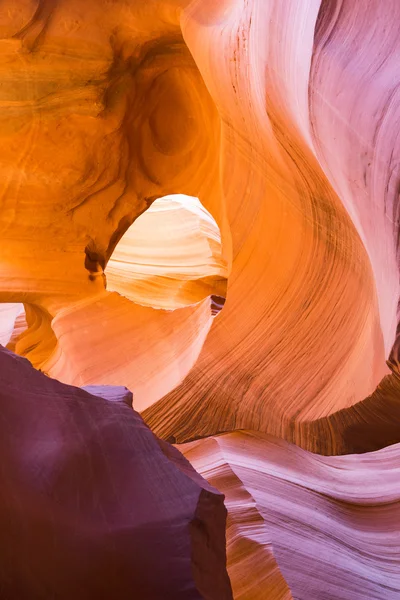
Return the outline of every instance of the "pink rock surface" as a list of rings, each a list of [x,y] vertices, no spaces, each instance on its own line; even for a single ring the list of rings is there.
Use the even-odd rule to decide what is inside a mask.
[[[388,370],[386,362],[395,338],[398,294],[397,243],[398,161],[397,34],[398,7],[384,9],[378,0],[303,0],[225,0],[217,5],[210,0],[85,0],[26,0],[15,8],[12,0],[4,0],[0,13],[0,121],[3,209],[0,213],[0,301],[29,305],[28,330],[15,345],[16,351],[53,376],[73,385],[100,384],[125,385],[134,389],[137,405],[158,435],[180,441],[231,429],[256,429],[305,444],[304,426],[351,408],[372,394]],[[197,198],[214,222],[206,237],[210,240],[219,228],[221,244],[207,257],[193,227],[171,228],[176,245],[162,251],[166,231],[150,246],[128,242],[130,230],[152,203],[174,193]],[[126,271],[146,249],[152,254],[151,277],[162,278],[140,292],[135,284],[144,264]],[[217,320],[211,319],[221,305],[204,301],[203,294],[220,296],[208,279],[228,275],[227,301]],[[147,303],[146,309],[105,289],[108,264],[111,288]],[[156,299],[163,308],[179,305],[172,316],[154,309]],[[187,294],[173,298],[190,276]],[[185,253],[194,251],[196,260],[185,263]],[[112,336],[124,338],[121,344],[108,343]],[[323,443],[328,431],[321,427],[320,439]],[[214,268],[222,259],[224,273]],[[126,248],[119,254],[118,241]]]
[[[223,191],[232,238],[232,262],[226,306],[209,334],[196,365],[184,383],[146,411],[145,418],[158,434],[181,442],[217,432],[243,428],[269,432],[311,448],[315,440],[305,434],[309,422],[327,423],[335,412],[349,409],[372,394],[388,370],[386,362],[395,338],[399,275],[396,262],[397,229],[396,216],[398,177],[396,173],[398,104],[395,94],[397,75],[397,40],[391,11],[377,2],[328,1],[254,0],[244,3],[232,0],[216,11],[210,2],[194,2],[185,9],[181,22],[184,37],[222,118],[221,170]],[[314,427],[321,449],[330,434],[328,426]]]
[[[227,542],[228,560],[233,589],[240,589],[241,580],[249,583],[245,564],[234,572],[234,565],[238,558],[233,544],[235,536],[244,540],[252,538],[265,545],[269,544],[280,573],[285,579],[295,600],[397,600],[400,596],[400,445],[395,445],[373,453],[338,457],[322,457],[305,451],[282,440],[258,433],[236,432],[178,446],[197,470],[222,492],[227,492],[227,508],[234,493],[239,494],[242,488],[248,495],[247,502],[241,500],[242,510],[248,514],[236,533],[228,528],[232,521],[228,516]],[[264,558],[264,579],[258,571],[258,582],[263,582],[258,596],[257,581],[252,580],[254,588],[244,599],[281,597],[278,591],[267,587],[276,569]],[[258,522],[250,515],[256,509],[261,518]],[[248,555],[255,551],[249,547]]]
[[[23,311],[23,307],[21,304],[7,303],[0,303],[0,344],[4,346],[8,344],[12,337],[15,326],[16,321],[20,315]]]
[[[12,353],[0,350],[0,600],[95,599],[222,600],[233,597],[242,600],[394,600],[400,597],[400,446],[400,422],[399,229],[400,0],[2,0],[0,8],[0,343],[26,358],[49,378]],[[169,442],[191,442],[181,448],[207,484]],[[227,577],[225,564],[223,491],[227,510]]]

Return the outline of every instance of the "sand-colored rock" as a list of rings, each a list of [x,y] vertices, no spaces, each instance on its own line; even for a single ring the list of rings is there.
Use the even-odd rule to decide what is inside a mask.
[[[228,569],[235,599],[334,600],[394,599],[400,597],[398,446],[400,421],[399,249],[399,3],[369,0],[28,0],[0,2],[0,342],[37,367],[6,351],[0,351],[1,416],[0,459],[4,479],[0,490],[1,548],[0,589],[6,600],[40,600],[50,596],[128,598],[136,588],[141,599],[222,599],[232,597],[225,569],[222,496],[201,479],[170,443],[197,440],[180,447],[198,471],[226,495]],[[351,454],[343,457],[321,457],[288,443],[322,454]],[[27,531],[38,547],[28,547]],[[132,405],[160,439],[148,430]]]
[[[105,271],[108,291],[115,291],[141,305],[171,310],[199,302],[208,296],[215,295],[225,299],[228,270],[222,255],[220,231],[214,219],[204,208],[197,198],[177,194],[156,200],[134,223],[123,236],[116,246]]]
[[[359,162],[335,158],[349,144],[347,124],[351,119],[352,101],[335,104],[329,99],[334,87],[320,87],[321,72],[335,72],[343,99],[357,92],[336,44],[325,53],[325,30],[335,26],[336,13],[329,12],[329,2],[253,1],[231,0],[217,5],[208,1],[88,2],[61,0],[55,4],[43,0],[36,5],[26,2],[19,11],[6,4],[0,16],[2,85],[0,103],[2,189],[0,300],[29,303],[35,316],[18,350],[35,364],[67,382],[87,384],[106,383],[133,386],[117,365],[121,352],[133,375],[142,368],[137,347],[153,346],[154,364],[166,374],[162,386],[157,380],[138,408],[150,407],[145,417],[161,436],[182,441],[200,435],[245,427],[290,437],[303,423],[323,419],[368,397],[388,370],[385,362],[395,335],[396,272],[392,272],[393,240],[383,215],[395,191],[393,176],[387,191],[377,195],[369,182],[358,192]],[[147,323],[160,321],[159,315],[148,316],[141,331],[135,304],[129,311],[135,321],[133,329],[126,311],[109,310],[107,327],[81,306],[95,306],[105,289],[104,269],[121,237],[155,199],[177,193],[197,197],[221,230],[222,258],[229,272],[228,299],[195,364],[179,353],[184,344],[193,358],[199,354],[197,309],[177,309],[170,341],[173,352],[158,353],[164,344],[149,334]],[[349,2],[342,4],[349,17],[348,44],[370,102],[367,110],[371,131],[385,113],[385,129],[396,122],[395,108],[386,114],[384,95],[377,99],[380,84],[361,57],[384,36],[380,27],[364,35],[365,22]],[[131,343],[103,348],[112,332],[124,329]],[[75,326],[84,332],[78,343],[70,339],[72,315],[76,308]],[[381,44],[390,73],[392,36]],[[360,214],[370,205],[379,235]],[[386,155],[395,154],[395,139],[381,132],[387,141]],[[333,114],[343,125],[335,127],[336,145],[331,145]],[[378,236],[386,240],[381,250],[374,250]],[[185,331],[196,332],[192,340],[180,337]],[[219,298],[210,305],[214,315],[220,306]],[[372,156],[371,169],[380,161]],[[371,15],[378,5],[371,0]],[[392,19],[388,10],[381,19]],[[360,139],[356,155],[362,155]]]
[[[211,302],[209,297],[196,304],[175,311],[155,309],[134,303],[114,292],[105,292],[92,298],[78,302],[58,312],[51,325],[57,344],[55,350],[45,362],[40,364],[40,368],[49,375],[64,382],[79,386],[103,384],[113,386],[117,381],[135,392],[134,408],[140,411],[146,408],[180,383],[196,362],[212,322]],[[90,338],[93,352],[88,352],[87,344]]]
[[[21,312],[17,316],[14,323],[14,327],[11,335],[7,344],[5,344],[5,339],[2,345],[6,345],[9,350],[15,351],[16,344],[19,338],[25,331],[28,327],[25,310],[23,306],[21,306]],[[7,306],[5,304],[0,305],[0,311],[3,306]]]
[[[287,584],[280,571],[273,552],[270,533],[254,499],[218,446],[212,437],[201,441],[178,446],[194,467],[215,487],[223,491],[225,498],[225,505],[228,511],[227,530],[227,565],[235,600],[264,600],[265,598],[277,600],[292,600],[292,596]]]
[[[400,18],[400,6],[396,1],[384,6],[377,0],[370,0],[365,3],[343,0],[338,3],[322,2],[316,25],[309,85],[309,108],[314,148],[321,164],[355,225],[366,249],[372,266],[378,301],[381,326],[387,357],[395,340],[399,291],[398,258],[400,154],[400,143],[396,132],[400,117],[400,97],[399,92],[400,74],[397,57],[400,47],[397,31]]]
[[[130,328],[125,321],[115,322],[115,295],[111,295],[110,308],[104,323],[93,317],[105,291],[104,268],[118,240],[132,223],[156,198],[177,192],[197,197],[205,206],[221,193],[218,178],[219,144],[219,122],[215,108],[180,33],[178,7],[132,3],[86,2],[63,1],[55,4],[42,1],[19,9],[5,4],[0,15],[0,74],[2,81],[0,96],[0,133],[2,140],[1,170],[4,175],[0,219],[0,301],[23,302],[28,306],[28,329],[15,344],[16,351],[25,356],[37,367],[53,374],[46,362],[59,363],[54,372],[64,381],[87,384],[104,382],[130,385],[139,371],[148,388],[155,370],[165,381],[156,383],[146,403],[154,402],[182,381],[196,359],[216,308],[210,301],[165,317],[165,326],[161,313],[132,305],[126,313],[127,303],[122,298],[118,318],[133,317]],[[68,341],[71,326],[65,316],[75,310],[74,327],[80,327],[79,352],[69,354],[76,341]],[[117,329],[124,329],[128,345],[120,349],[108,342]],[[99,332],[113,357],[107,368],[100,346],[93,352]],[[120,362],[122,353],[124,365],[132,365],[130,376],[121,375],[121,364],[112,378],[113,365]],[[212,214],[223,228],[223,206]],[[144,343],[152,351],[152,359],[138,351]],[[89,307],[82,321],[82,305]],[[215,291],[208,289],[196,301]],[[80,376],[91,368],[90,377]],[[138,388],[136,398],[142,397]]]
[[[397,65],[395,26],[399,19],[388,10],[382,10],[381,3],[327,2],[252,1],[245,4],[233,2],[220,14],[206,17],[212,6],[200,2],[187,9],[182,22],[184,35],[221,116],[223,190],[232,234],[233,258],[225,309],[212,329],[196,365],[183,384],[145,413],[146,421],[162,436],[179,442],[221,431],[244,428],[274,433],[313,449],[325,447],[331,434],[329,416],[339,411],[348,411],[371,394],[388,371],[386,361],[395,338],[398,271],[395,262],[397,239],[397,149],[395,135],[399,106],[395,97]],[[363,176],[363,164],[371,175]],[[379,148],[374,145],[378,135]]]

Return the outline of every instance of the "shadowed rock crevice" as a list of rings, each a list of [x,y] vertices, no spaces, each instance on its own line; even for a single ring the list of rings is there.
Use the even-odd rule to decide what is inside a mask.
[[[97,387],[100,397],[83,390],[62,384],[39,373],[25,360],[0,347],[0,368],[2,373],[0,451],[2,482],[0,493],[0,513],[3,542],[0,549],[2,597],[6,600],[43,600],[50,597],[83,599],[108,598],[131,599],[133,593],[144,600],[202,600],[230,600],[232,596],[229,579],[226,572],[225,537],[226,512],[221,495],[200,477],[176,449],[167,455],[161,451],[157,440],[137,413],[115,397],[121,397],[121,389]],[[186,469],[179,467],[183,460]]]

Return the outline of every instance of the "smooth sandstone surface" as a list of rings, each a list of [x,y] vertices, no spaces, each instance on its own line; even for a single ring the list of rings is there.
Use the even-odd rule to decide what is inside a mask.
[[[225,565],[225,526],[226,512],[221,495],[196,473],[179,452],[154,436],[137,413],[130,408],[131,393],[118,387],[91,388],[97,395],[55,381],[33,369],[29,362],[0,347],[0,369],[2,380],[0,395],[0,462],[2,477],[0,491],[0,513],[2,542],[0,550],[0,589],[3,600],[18,600],[126,598],[159,599],[231,599],[232,595]]]
[[[224,11],[208,18],[209,4],[198,2],[186,11],[182,20],[184,36],[218,109],[222,122],[222,184],[232,233],[233,257],[226,304],[220,318],[213,326],[198,361],[184,383],[144,413],[147,421],[161,436],[180,442],[220,431],[248,428],[272,433],[328,454],[336,451],[330,442],[329,417],[340,410],[348,411],[373,392],[388,370],[386,362],[395,339],[399,273],[396,264],[397,222],[388,208],[397,204],[396,138],[383,131],[395,131],[399,107],[389,89],[395,89],[397,61],[395,38],[385,34],[399,18],[389,10],[380,10],[380,2],[255,2],[231,2]],[[386,144],[383,155],[373,143],[379,134],[380,145]],[[379,47],[379,61],[368,57]],[[362,94],[353,76],[353,71],[362,84]],[[353,115],[362,115],[362,124],[353,119]]]
[[[79,386],[100,384],[111,385],[118,383],[135,391],[135,410],[143,410],[180,383],[196,362],[212,322],[211,299],[207,297],[199,303],[174,311],[156,309],[136,304],[114,292],[105,292],[92,298],[75,303],[73,307],[61,309],[51,323],[54,338],[58,340],[54,351],[41,367],[46,373],[64,382]],[[93,350],[89,352],[88,339]]]
[[[221,236],[217,223],[197,198],[176,194],[156,200],[131,226],[118,243],[107,265],[105,272],[108,290],[115,291],[139,304],[156,308],[171,310],[199,302],[208,296],[226,297],[226,290],[228,269],[222,255]]]
[[[196,469],[200,473],[215,487],[223,491],[225,498],[225,505],[228,511],[227,528],[227,566],[235,600],[261,600],[268,598],[279,600],[292,600],[293,596],[277,564],[272,545],[268,525],[265,521],[254,498],[248,490],[232,464],[227,461],[212,437],[201,441],[177,446]]]
[[[282,583],[282,576],[297,600],[359,600],[374,599],[396,600],[400,594],[400,476],[399,444],[373,453],[338,457],[323,457],[305,451],[282,440],[256,432],[235,432],[178,446],[198,472],[227,496],[228,519],[227,538],[228,566],[235,597],[251,600],[260,598],[290,598]],[[239,533],[235,531],[235,512],[230,503],[245,493],[248,501],[241,500],[242,512],[247,515],[237,526]],[[261,572],[256,556],[262,550],[271,552],[273,558],[263,560]],[[235,542],[238,536],[243,543],[257,542],[243,553]],[[250,578],[245,557],[252,558],[252,570],[259,578]],[[243,580],[249,587],[242,592]],[[258,520],[252,515],[257,510]]]
[[[0,419],[0,533],[0,597],[6,600],[105,598],[171,599],[310,600],[393,600],[400,598],[399,529],[400,402],[399,243],[400,3],[391,0],[12,0],[0,1],[0,345]]]
[[[0,300],[30,305],[29,328],[15,348],[36,366],[68,383],[131,385],[144,364],[136,350],[146,342],[163,383],[147,369],[137,407],[160,436],[181,441],[226,430],[248,428],[280,435],[308,447],[304,427],[355,405],[372,394],[389,370],[386,362],[396,335],[398,283],[396,259],[397,230],[396,53],[396,11],[382,10],[378,1],[360,2],[231,0],[215,5],[207,0],[130,2],[27,1],[18,5],[5,1],[0,12],[2,181]],[[132,224],[156,199],[181,193],[198,199],[215,221],[221,236],[221,260],[228,276],[227,302],[211,328],[212,318],[221,309],[223,294],[204,285],[200,297],[184,284],[194,239],[182,229],[163,257],[170,273],[179,255],[183,269],[174,276],[181,290],[168,343],[172,352],[160,341],[160,314],[154,310],[154,282],[130,287],[131,276],[121,275],[118,242],[125,244]],[[94,349],[101,328],[104,341],[124,328],[129,333],[130,345]],[[110,270],[110,290],[134,288],[130,307],[106,293],[106,269]],[[137,255],[156,256],[148,238],[126,260],[133,263]],[[208,324],[202,312],[203,293],[213,297]],[[161,305],[172,308],[174,291],[167,286]],[[84,333],[77,347],[72,319]],[[117,368],[121,353],[132,377]],[[135,304],[148,303],[145,317]],[[166,220],[163,236],[172,232]]]
[[[23,307],[21,304],[11,303],[2,303],[0,306],[0,344],[5,346],[9,343],[13,335],[13,333],[18,316],[23,312]]]

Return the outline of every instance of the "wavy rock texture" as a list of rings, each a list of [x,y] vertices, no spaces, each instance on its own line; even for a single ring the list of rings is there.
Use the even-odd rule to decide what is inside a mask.
[[[235,599],[248,600],[261,600],[265,598],[273,598],[277,600],[291,600],[292,596],[287,584],[280,571],[273,552],[270,533],[262,515],[259,510],[254,498],[248,491],[231,464],[227,462],[214,439],[209,439],[179,446],[179,448],[195,468],[217,489],[224,490],[225,502],[228,511],[227,532],[227,565]]]
[[[386,362],[395,338],[398,289],[397,252],[397,190],[396,11],[381,10],[379,2],[262,0],[227,0],[216,7],[209,1],[92,2],[28,0],[17,9],[7,1],[0,14],[2,171],[0,300],[31,305],[28,332],[15,348],[36,366],[69,383],[88,384],[105,383],[135,387],[140,411],[147,408],[146,419],[162,437],[182,441],[224,430],[247,428],[269,432],[328,453],[326,419],[366,399],[389,371]],[[194,286],[186,280],[193,265],[187,251],[193,241],[183,227],[175,237],[175,250],[168,250],[168,286],[158,279],[146,291],[135,283],[134,265],[127,278],[121,261],[137,219],[157,198],[179,193],[198,198],[219,227],[222,245]],[[185,307],[161,318],[148,306],[148,313],[105,294],[105,270],[115,248],[117,252],[109,264],[110,287],[141,303],[172,308],[201,300],[197,307]],[[205,342],[209,324],[201,315],[205,295],[212,296],[210,315],[220,311],[225,293],[213,278],[223,276],[229,275],[228,301]],[[145,341],[160,377],[145,369],[137,350]],[[141,251],[157,258],[170,229],[167,225],[156,244]],[[108,345],[109,336],[124,329],[129,345]],[[320,440],[306,438],[310,422]],[[136,374],[143,371],[145,383],[136,388]],[[158,213],[156,209],[143,218],[146,225]],[[166,329],[169,352],[159,334]],[[82,331],[77,348],[76,326]],[[179,211],[190,211],[190,202]]]
[[[145,598],[229,598],[231,593],[224,568],[222,500],[167,442],[185,442],[236,430],[253,430],[193,442],[183,448],[195,467],[226,494],[228,568],[235,598],[378,599],[400,597],[397,523],[399,519],[398,446],[384,447],[400,441],[399,217],[399,3],[374,0],[55,0],[2,0],[0,10],[0,341],[59,382],[44,376],[8,352],[0,353],[3,434],[0,438],[5,484],[0,492],[5,594],[17,600],[40,598],[60,590],[71,599],[83,580],[93,598],[106,594],[123,599],[127,585],[143,586]],[[12,497],[23,503],[25,521],[46,553],[29,553]],[[141,564],[152,552],[158,571],[147,581]],[[132,508],[136,503],[153,513],[143,528]],[[380,450],[370,455],[322,458],[304,450],[330,455]],[[156,536],[168,561],[159,560],[151,540]],[[138,557],[130,546],[135,537],[145,546]],[[158,442],[131,407],[131,403],[160,438]],[[132,475],[132,459],[138,468],[139,487]],[[63,385],[87,386],[90,393]],[[62,541],[50,550],[49,538]]]
[[[51,324],[52,318],[50,314],[45,308],[32,304],[25,304],[24,319],[15,324],[13,335],[7,348],[29,359],[33,366],[41,370],[48,357],[54,350],[57,344],[57,341]]]
[[[32,600],[48,598],[132,598],[133,593],[137,598],[228,599],[232,598],[225,562],[225,510],[222,496],[195,472],[179,452],[164,442],[160,443],[130,406],[131,392],[118,388],[95,388],[96,396],[50,379],[32,368],[29,362],[0,348],[0,366],[2,377],[0,455],[2,478],[0,494],[0,511],[2,538],[0,583],[2,599]]]
[[[79,302],[58,312],[51,325],[57,345],[51,356],[41,367],[48,374],[64,382],[79,386],[100,384],[111,385],[117,382],[135,391],[134,409],[143,410],[180,383],[196,361],[212,323],[211,302],[209,297],[195,305],[185,307],[178,311],[159,310],[135,304],[115,293],[106,292],[90,299]],[[89,338],[95,351],[89,354],[87,345]]]
[[[199,302],[208,296],[216,295],[223,299],[226,295],[227,266],[222,258],[221,238],[219,228],[212,216],[204,208],[198,199],[182,195],[172,195],[156,200],[148,209],[127,231],[117,245],[106,268],[107,290],[115,291],[141,305],[171,310]]]
[[[398,374],[394,373],[384,378],[372,395],[350,408],[339,411],[328,417],[312,422],[303,424],[300,431],[292,431],[292,439],[301,446],[322,454],[331,455],[354,453],[362,453],[377,450],[396,443],[400,442],[400,382]]]
[[[343,457],[323,457],[312,454],[286,442],[260,433],[237,432],[181,445],[180,449],[198,471],[222,492],[227,493],[228,523],[227,536],[228,566],[234,592],[240,590],[236,598],[290,598],[289,591],[284,592],[282,575],[295,598],[301,600],[328,598],[334,600],[397,599],[400,594],[400,524],[399,444],[367,455],[351,455]],[[236,545],[238,536],[243,544],[253,539],[259,544],[247,549],[245,557],[256,556],[262,545],[272,548],[274,560],[262,560],[264,580],[257,572],[262,588],[258,589],[255,580],[250,578],[247,562],[240,563],[240,551]],[[245,493],[248,500],[240,499],[243,513],[247,513],[234,532],[235,508],[231,498],[240,498]],[[253,589],[242,591],[242,581],[255,585]],[[250,572],[256,571],[260,563],[254,561]],[[251,514],[258,511],[258,520]],[[274,587],[279,582],[280,588]]]
[[[398,73],[396,25],[400,17],[377,2],[301,2],[230,2],[214,13],[210,3],[198,2],[188,7],[182,18],[183,34],[222,117],[221,155],[223,190],[232,234],[233,258],[229,280],[227,305],[212,329],[196,365],[183,384],[145,413],[146,421],[162,436],[179,442],[220,431],[247,428],[273,433],[320,452],[351,451],[342,423],[336,444],[329,424],[340,420],[344,413],[355,427],[368,418],[370,429],[382,421],[379,405],[383,389],[373,392],[388,370],[386,362],[395,339],[399,276],[396,262],[398,222],[397,124],[399,104],[396,100]],[[357,403],[372,394],[372,412]],[[398,390],[397,379],[391,379],[391,387]]]
[[[20,4],[3,3],[0,12],[0,44],[2,88],[0,94],[0,129],[4,150],[1,157],[2,180],[0,224],[1,248],[0,301],[23,302],[28,306],[28,329],[15,343],[15,350],[30,359],[33,365],[70,383],[88,384],[111,383],[134,386],[139,408],[149,406],[180,383],[194,364],[214,316],[223,304],[227,259],[220,247],[218,227],[229,237],[219,182],[219,116],[180,32],[178,6],[143,3],[78,2],[65,0],[56,3],[42,0]],[[176,287],[187,287],[187,296],[174,303],[185,307],[173,316],[105,295],[104,269],[118,241],[137,217],[157,198],[176,192],[199,198],[204,205],[199,228],[208,238],[207,251],[211,253],[211,263],[200,271],[200,282],[187,286],[189,263],[175,275],[181,278]],[[120,349],[108,343],[111,335],[125,328],[126,345]],[[74,312],[74,328],[80,328],[79,351],[67,317]],[[92,352],[99,332],[108,351]],[[179,233],[178,246],[187,238],[188,230]],[[212,227],[206,210],[214,205]],[[165,298],[157,305],[171,308],[171,301]],[[139,352],[144,343],[151,355]],[[171,255],[171,268],[176,267],[176,256]],[[135,298],[144,301],[138,286]],[[197,248],[203,261],[205,248]],[[106,365],[106,355],[113,355]]]

